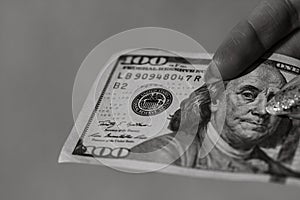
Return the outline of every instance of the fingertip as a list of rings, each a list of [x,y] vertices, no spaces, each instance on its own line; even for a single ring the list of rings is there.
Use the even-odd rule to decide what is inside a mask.
[[[291,5],[286,3],[288,1],[272,1],[270,2],[261,2],[245,21],[243,20],[235,26],[217,50],[213,58],[213,60],[218,68],[223,80],[227,80],[232,79],[240,75],[245,70],[251,66],[258,59],[265,54],[267,50],[277,43],[281,39],[296,29],[295,23],[298,22],[297,13],[294,8],[294,0]]]
[[[241,22],[236,26],[233,29],[217,50],[213,58],[213,61],[217,67],[224,81],[225,80],[229,80],[237,77],[238,76],[249,67],[260,57],[264,54],[265,50],[264,46],[262,44],[257,37],[255,32],[249,23],[248,24],[246,20]]]

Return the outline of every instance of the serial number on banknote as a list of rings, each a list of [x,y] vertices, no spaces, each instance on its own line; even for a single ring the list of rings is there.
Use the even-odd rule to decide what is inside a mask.
[[[135,80],[163,80],[170,81],[168,80],[179,81],[191,81],[189,80],[196,81],[200,81],[202,77],[201,75],[185,75],[185,76],[177,74],[170,74],[168,73],[163,75],[158,73],[157,74],[153,73],[149,74],[150,73],[130,73],[132,72],[122,73],[120,72],[117,77],[118,79]]]

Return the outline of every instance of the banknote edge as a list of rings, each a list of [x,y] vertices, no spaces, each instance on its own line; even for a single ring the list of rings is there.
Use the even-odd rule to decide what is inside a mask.
[[[197,177],[220,179],[228,180],[245,181],[249,181],[270,182],[270,175],[260,174],[253,174],[241,173],[237,174],[230,172],[224,172],[220,171],[192,169],[181,167],[173,166],[169,166],[165,168],[158,171],[158,172],[188,176]],[[59,163],[71,163],[92,164],[103,165],[103,164],[94,160],[89,157],[78,156],[72,154],[73,150],[81,135],[80,134],[83,130],[77,131],[75,126],[73,126],[72,130],[64,144],[60,153],[58,160]],[[85,125],[89,119],[92,112],[93,112],[95,105],[88,101],[93,99],[93,92],[96,88],[98,83],[99,74],[105,70],[105,66],[98,75],[91,88],[79,114],[76,120],[76,124],[80,122],[80,129],[84,129]],[[262,57],[266,59],[274,60],[280,62],[285,62],[292,65],[296,65],[300,66],[300,61],[294,58],[280,54],[270,54]],[[183,57],[196,58],[202,57],[208,59],[212,58],[213,54],[201,53],[200,54],[196,53],[176,52],[179,55]],[[285,184],[300,185],[300,180],[295,178],[287,178]],[[109,59],[108,63],[112,60],[116,60],[119,56],[123,55],[124,51],[115,54]],[[143,161],[131,160],[126,159],[121,162],[137,162],[144,163],[147,161]],[[161,55],[161,53],[155,52],[153,53],[157,55]],[[219,174],[216,176],[214,175],[210,173]],[[139,52],[142,55],[146,55],[142,53],[144,52]],[[120,163],[116,167],[120,167]],[[122,160],[118,160],[119,163]],[[159,164],[158,162],[153,164]],[[253,179],[254,175],[256,178]]]

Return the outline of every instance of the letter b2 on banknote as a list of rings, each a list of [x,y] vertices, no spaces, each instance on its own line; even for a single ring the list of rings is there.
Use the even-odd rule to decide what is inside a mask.
[[[110,60],[95,82],[92,88],[60,155],[59,162],[75,162],[105,165],[129,172],[141,172],[156,171],[198,177],[208,177],[235,180],[269,181],[296,184],[300,184],[300,165],[299,128],[288,117],[271,115],[266,112],[266,104],[289,80],[300,74],[300,61],[284,56],[276,54],[259,60],[254,70],[236,79],[224,82],[221,88],[218,84],[207,85],[204,81],[204,74],[211,60],[211,55],[203,54],[175,53],[152,49],[141,49],[125,53],[121,53]]]

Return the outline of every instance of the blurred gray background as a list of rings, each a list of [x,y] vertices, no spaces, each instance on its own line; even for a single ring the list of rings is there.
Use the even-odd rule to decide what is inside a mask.
[[[107,1],[101,0],[18,0],[0,0],[0,122],[1,132],[0,199],[49,200],[64,199],[77,200],[88,199],[117,200],[190,199],[209,199],[213,200],[224,199],[232,200],[263,199],[299,199],[300,193],[299,188],[282,186],[273,184],[231,182],[152,173],[137,175],[119,172],[106,167],[77,164],[57,164],[57,158],[73,124],[72,109],[72,89],[76,74],[84,58],[98,43],[115,34],[135,27],[153,26],[169,28],[185,33],[199,42],[210,52],[214,52],[222,40],[232,27],[242,18],[248,15],[259,1],[255,0],[187,0],[183,1],[171,0],[133,0],[111,0]],[[94,80],[90,79],[86,84],[88,85]]]

